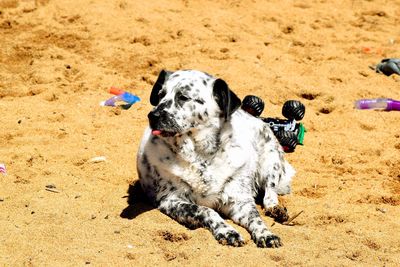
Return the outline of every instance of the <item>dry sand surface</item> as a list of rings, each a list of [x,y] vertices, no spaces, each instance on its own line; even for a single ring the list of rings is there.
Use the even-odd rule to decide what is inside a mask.
[[[147,266],[181,265],[204,266],[400,266],[400,112],[362,111],[353,109],[353,101],[360,98],[385,97],[400,99],[400,76],[387,77],[367,68],[383,58],[400,56],[400,2],[393,0],[348,0],[194,1],[190,0],[144,1],[0,0],[0,110],[1,114],[0,147],[0,163],[5,163],[8,174],[0,177],[0,266],[77,266],[88,265],[105,266],[118,265]],[[206,229],[189,230],[145,203],[139,202],[128,209],[128,187],[137,180],[135,157],[151,106],[148,101],[150,91],[159,71],[163,69],[199,69],[224,79],[241,98],[251,93],[265,99],[266,107],[263,116],[281,117],[281,106],[287,99],[298,99],[306,105],[306,114],[303,121],[307,129],[305,144],[286,156],[297,170],[292,194],[282,198],[291,215],[303,211],[291,227],[275,223],[271,229],[282,238],[284,246],[278,249],[258,249],[243,228],[234,225],[246,238],[246,245],[240,248],[221,246]],[[111,86],[116,86],[139,95],[143,100],[128,110],[100,106],[99,102],[110,97],[106,90]],[[89,160],[97,156],[106,156],[106,161],[94,163]],[[274,224],[271,218],[262,216],[268,225]]]

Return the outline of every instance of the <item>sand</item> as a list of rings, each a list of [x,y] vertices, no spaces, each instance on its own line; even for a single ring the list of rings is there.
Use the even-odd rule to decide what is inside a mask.
[[[193,1],[189,0],[143,1],[0,0],[0,106],[1,118],[0,141],[0,162],[7,167],[7,175],[0,175],[0,266],[123,266],[174,266],[178,265],[209,266],[400,266],[400,113],[353,109],[353,101],[362,98],[388,97],[400,100],[400,77],[379,75],[368,67],[386,57],[400,57],[400,2],[383,0],[370,1],[350,0]],[[298,99],[306,105],[306,114],[303,122],[307,129],[304,144],[286,157],[297,170],[292,194],[281,198],[291,215],[304,211],[291,226],[276,223],[270,228],[281,237],[284,246],[278,249],[257,249],[246,230],[230,222],[246,239],[245,247],[235,248],[220,245],[206,229],[189,230],[145,203],[140,202],[128,208],[128,189],[137,179],[135,157],[151,106],[148,100],[153,83],[160,70],[199,69],[224,79],[241,98],[252,93],[263,98],[266,104],[264,117],[281,117],[281,107],[287,99]],[[120,87],[141,97],[141,101],[128,110],[100,106],[99,102],[111,97],[106,90],[112,86]],[[92,162],[92,157],[104,156],[106,161]],[[274,224],[271,218],[262,216],[268,225]]]

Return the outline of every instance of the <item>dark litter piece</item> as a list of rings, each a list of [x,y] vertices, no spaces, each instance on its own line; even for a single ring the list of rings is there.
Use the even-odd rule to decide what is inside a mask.
[[[387,59],[383,59],[380,63],[375,66],[370,66],[370,68],[374,70],[378,73],[381,73],[387,76],[394,74],[400,75],[400,59],[394,58],[385,58]]]

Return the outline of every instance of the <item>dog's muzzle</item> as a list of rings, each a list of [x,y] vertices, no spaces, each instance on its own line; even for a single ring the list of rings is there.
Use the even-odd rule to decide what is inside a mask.
[[[155,135],[169,136],[173,136],[178,132],[179,132],[174,122],[166,111],[155,109],[148,114],[149,123],[152,130],[152,134]]]

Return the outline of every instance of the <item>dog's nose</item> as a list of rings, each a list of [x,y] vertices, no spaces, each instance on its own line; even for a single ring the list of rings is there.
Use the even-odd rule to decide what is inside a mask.
[[[156,110],[155,111],[151,111],[148,115],[148,119],[151,121],[156,121],[158,120],[160,116],[160,112]]]

